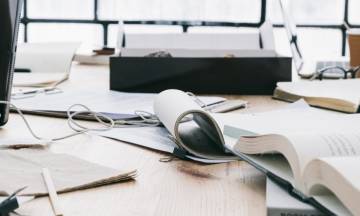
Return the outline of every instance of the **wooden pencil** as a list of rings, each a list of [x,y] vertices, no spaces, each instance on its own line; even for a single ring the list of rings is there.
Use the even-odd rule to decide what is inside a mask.
[[[43,177],[48,190],[49,195],[53,210],[56,216],[63,216],[63,215],[59,200],[54,184],[51,177],[50,172],[48,168],[43,168],[42,171]]]

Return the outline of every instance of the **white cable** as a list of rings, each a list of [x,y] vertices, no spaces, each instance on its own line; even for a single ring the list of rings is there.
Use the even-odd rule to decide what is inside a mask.
[[[36,135],[36,134],[32,129],[29,123],[20,109],[15,106],[15,105],[8,101],[0,101],[1,104],[4,104],[9,105],[9,106],[14,108],[18,113],[24,122],[29,131],[33,137],[39,140],[46,140],[42,138]]]
[[[68,117],[67,122],[68,126],[76,132],[62,137],[47,139],[37,135],[33,130],[21,110],[9,101],[0,101],[0,104],[5,104],[16,110],[24,122],[27,128],[33,137],[38,140],[50,142],[58,141],[89,132],[93,131],[98,132],[108,131],[115,128],[134,127],[155,127],[161,124],[160,120],[154,114],[144,111],[135,111],[135,115],[137,115],[141,120],[114,120],[110,117],[102,113],[93,111],[85,105],[79,104],[75,104],[69,107],[66,112]],[[82,125],[74,119],[76,116],[86,114],[95,118],[95,120],[103,127],[97,128],[92,128]],[[199,104],[202,107],[206,109],[206,104],[202,101],[194,94],[190,92],[186,92],[189,96],[194,98],[195,102]],[[83,111],[71,111],[77,107],[84,109]],[[187,121],[192,119],[188,119]]]
[[[68,108],[67,113],[68,119],[68,123],[69,127],[75,131],[80,132],[96,131],[98,132],[112,130],[110,129],[114,128],[115,124],[114,120],[107,116],[101,113],[98,113],[93,111],[86,106],[81,104],[74,104]],[[82,125],[76,122],[73,118],[78,115],[82,115],[80,114],[89,114],[94,117],[97,121],[97,122],[101,124],[105,128],[89,128]],[[71,113],[71,110],[77,106],[86,110],[87,111],[78,111]],[[110,123],[108,123],[101,119],[101,117],[107,120]]]
[[[82,134],[93,131],[97,132],[101,132],[111,130],[115,128],[134,127],[155,127],[161,124],[160,120],[154,114],[144,111],[135,111],[135,115],[136,115],[142,120],[114,120],[110,117],[102,113],[93,111],[85,105],[79,104],[75,104],[69,107],[66,112],[68,117],[67,122],[68,126],[76,132],[62,137],[47,139],[37,135],[33,130],[21,110],[9,101],[0,101],[0,104],[5,104],[16,110],[24,122],[27,128],[33,137],[38,140],[48,142],[48,143],[65,139]],[[99,128],[90,128],[86,126],[82,125],[74,119],[76,116],[86,114],[95,118],[95,120],[103,127]],[[192,97],[201,106],[206,108],[206,104],[197,97],[192,93],[188,92],[187,94]],[[73,111],[71,110],[77,107],[84,109],[84,111]]]
[[[68,120],[67,123],[70,128],[76,132],[62,137],[47,139],[37,135],[33,130],[21,110],[9,101],[0,101],[0,104],[5,104],[16,110],[24,122],[27,128],[31,134],[35,139],[43,141],[52,142],[61,140],[65,139],[92,131],[101,132],[110,130],[114,128],[129,127],[152,127],[160,125],[160,122],[156,116],[150,113],[143,111],[136,111],[135,114],[142,119],[140,120],[117,120],[115,121],[111,118],[103,113],[95,112],[90,109],[86,106],[81,104],[75,104],[69,107],[67,111]],[[90,128],[82,125],[73,118],[82,114],[87,114],[95,118],[95,120],[103,127],[99,128]],[[77,107],[80,107],[86,111],[76,111],[72,112],[71,110]]]
[[[142,119],[140,120],[129,120],[123,121],[125,120],[119,120],[115,121],[115,128],[128,127],[155,127],[160,125],[160,121],[155,115],[145,111],[135,111],[135,115],[136,115]]]

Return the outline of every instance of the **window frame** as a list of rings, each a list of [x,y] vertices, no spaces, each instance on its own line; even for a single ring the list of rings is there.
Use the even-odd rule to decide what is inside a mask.
[[[202,21],[192,21],[170,20],[124,20],[124,24],[159,25],[177,25],[182,26],[184,32],[187,32],[188,27],[199,26],[215,26],[238,27],[242,27],[259,28],[265,21],[267,16],[266,15],[267,0],[261,0],[260,17],[259,22],[224,22]],[[98,13],[99,11],[99,0],[94,0],[94,8],[93,12],[94,14],[93,19],[45,19],[29,18],[27,12],[28,1],[24,0],[24,9],[23,16],[21,22],[24,26],[24,42],[28,42],[28,25],[34,23],[60,23],[83,24],[88,24],[101,25],[103,29],[103,44],[105,47],[108,43],[109,26],[112,24],[116,24],[119,22],[116,20],[105,20],[99,19]],[[343,20],[343,24],[301,24],[296,26],[303,28],[315,28],[336,29],[341,31],[342,35],[342,51],[341,55],[344,56],[346,55],[346,30],[349,28],[360,28],[360,25],[351,24],[349,21],[349,0],[344,0],[345,8]],[[276,28],[282,28],[285,26],[282,24],[274,24],[273,26]]]

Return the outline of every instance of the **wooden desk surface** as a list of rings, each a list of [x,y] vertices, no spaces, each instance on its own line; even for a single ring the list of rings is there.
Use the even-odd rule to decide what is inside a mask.
[[[137,169],[139,174],[135,181],[123,183],[60,195],[60,200],[63,206],[65,216],[72,215],[81,216],[104,215],[188,215],[205,216],[234,215],[266,215],[265,200],[265,177],[259,172],[246,163],[241,161],[214,165],[205,165],[192,162],[177,160],[167,163],[159,162],[160,158],[168,156],[165,154],[120,142],[96,136],[82,135],[53,144],[49,149],[54,152],[70,154],[90,161],[120,170],[128,170]],[[109,88],[109,74],[107,66],[94,66],[74,65],[70,80],[62,84],[60,88],[74,91],[85,88]],[[43,136],[60,136],[72,132],[68,127],[65,119],[58,119],[34,116],[27,116],[35,131]],[[228,98],[239,98],[249,101],[249,108],[237,112],[251,112],[264,111],[278,108],[287,104],[272,99],[268,96],[232,96]],[[53,215],[50,203],[48,198],[39,198],[24,205],[18,212],[24,215],[46,216]],[[0,130],[0,137],[31,137],[24,124],[17,114],[11,114],[9,123]]]

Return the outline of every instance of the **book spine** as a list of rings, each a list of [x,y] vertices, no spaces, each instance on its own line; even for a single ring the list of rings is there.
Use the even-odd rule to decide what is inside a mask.
[[[267,215],[270,216],[324,216],[326,215],[322,213],[315,209],[313,210],[302,210],[298,209],[274,208],[268,208],[267,211]]]
[[[305,202],[307,199],[308,201],[308,197],[304,195],[301,191],[296,189],[296,188],[293,187],[290,193],[292,196],[296,198]]]

